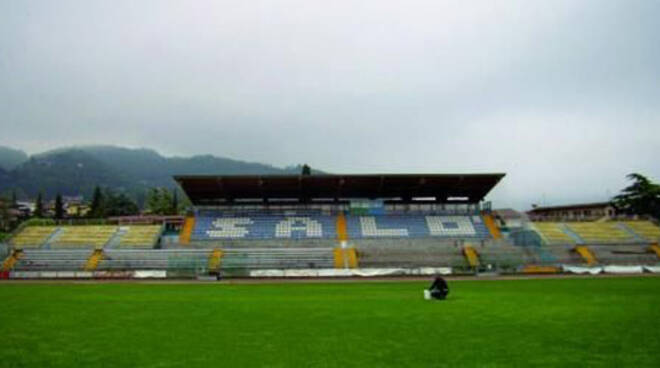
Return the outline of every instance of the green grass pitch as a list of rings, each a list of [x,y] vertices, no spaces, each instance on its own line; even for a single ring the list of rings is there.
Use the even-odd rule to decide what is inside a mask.
[[[309,366],[330,367],[535,366],[632,366],[660,367],[660,278],[589,278],[450,282],[451,294],[447,302],[423,301],[422,290],[428,283],[402,282],[248,284],[140,284],[133,283],[55,284],[0,283],[0,367],[304,367]]]

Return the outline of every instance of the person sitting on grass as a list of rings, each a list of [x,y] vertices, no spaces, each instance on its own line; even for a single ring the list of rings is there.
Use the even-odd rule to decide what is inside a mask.
[[[434,280],[433,284],[429,288],[430,293],[432,298],[436,299],[443,300],[448,296],[449,290],[447,282],[441,277],[437,276]]]

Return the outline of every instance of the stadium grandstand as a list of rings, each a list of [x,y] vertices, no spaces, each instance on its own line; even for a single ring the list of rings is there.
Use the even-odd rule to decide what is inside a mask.
[[[385,174],[381,175],[237,176],[175,176],[176,180],[193,204],[188,216],[111,218],[99,224],[64,223],[21,227],[11,236],[5,248],[2,276],[15,278],[56,277],[215,277],[219,275],[232,277],[345,276],[504,273],[607,272],[658,272],[660,227],[650,220],[601,218],[581,221],[534,221],[509,209],[498,215],[484,199],[505,175],[501,174]]]

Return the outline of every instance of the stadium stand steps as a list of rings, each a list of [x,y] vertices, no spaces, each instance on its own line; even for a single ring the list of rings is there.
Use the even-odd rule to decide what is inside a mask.
[[[548,250],[547,246],[537,245],[539,246],[532,245],[530,246],[523,246],[522,248],[527,251],[526,256],[530,263],[543,265],[554,264],[558,263],[558,257]]]
[[[123,227],[119,227],[118,229],[107,242],[103,247],[104,248],[118,248],[121,241],[121,238],[127,233],[127,229]]]
[[[55,250],[41,249],[24,249],[22,256],[15,265],[14,269],[20,271],[75,271],[83,270],[93,250],[85,249],[59,249]]]
[[[85,271],[93,271],[97,269],[99,263],[103,258],[103,254],[104,256],[103,250],[99,249],[96,249],[90,256],[87,261],[84,268]]]
[[[492,237],[497,240],[502,238],[502,235],[493,218],[491,214],[487,214],[483,216],[484,223],[485,225],[488,229]]]
[[[626,244],[622,245],[590,245],[589,248],[597,260],[599,264],[608,265],[653,265],[658,263],[658,258],[654,253],[650,251],[649,247],[645,245],[633,244]]]
[[[12,250],[11,252],[4,261],[2,267],[2,271],[5,272],[11,271],[15,266],[18,261],[22,258],[23,254],[22,250]]]
[[[358,268],[358,259],[356,251],[354,248],[343,248],[339,247],[334,249],[334,267],[338,269],[351,268]]]
[[[585,244],[584,239],[569,227],[565,224],[559,224],[560,227],[564,232],[566,234],[572,239],[574,243],[579,244]]]
[[[209,272],[215,273],[219,271],[221,267],[221,264],[223,253],[220,249],[214,249],[209,256],[208,265]]]
[[[480,266],[489,269],[498,269],[504,271],[510,271],[524,264],[528,263],[529,259],[526,252],[522,249],[505,243],[499,244],[498,243],[492,244],[486,243],[483,247],[475,248],[479,257]]]
[[[184,222],[184,224],[182,230],[180,234],[180,243],[186,245],[190,243],[191,237],[196,224],[194,223],[196,222],[195,217],[191,216],[187,216]]]
[[[467,244],[463,246],[463,252],[470,267],[476,268],[480,266],[479,256],[475,249],[470,245]]]
[[[221,268],[223,271],[240,269],[244,270],[263,269],[301,269],[330,268],[334,268],[334,254],[332,248],[269,248],[267,249],[223,249],[223,258]]]
[[[590,247],[588,247],[584,245],[579,245],[574,248],[574,249],[582,258],[587,265],[592,266],[597,264],[598,262],[596,258],[589,248]]]
[[[134,249],[105,249],[103,259],[99,262],[98,269],[103,270],[175,270],[179,269],[184,270],[206,270],[208,267],[208,259],[210,251],[202,249],[198,250],[192,249],[152,249],[148,250]]]

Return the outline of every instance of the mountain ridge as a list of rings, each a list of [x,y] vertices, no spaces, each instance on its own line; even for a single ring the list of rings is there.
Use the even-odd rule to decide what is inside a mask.
[[[149,188],[156,187],[176,188],[177,184],[173,180],[173,175],[206,175],[295,174],[300,173],[300,166],[290,166],[283,168],[261,163],[238,160],[207,154],[188,156],[164,156],[154,149],[146,148],[130,148],[107,145],[90,145],[63,147],[27,156],[23,162],[8,170],[0,166],[0,193],[6,194],[15,190],[20,198],[34,198],[39,192],[43,192],[46,198],[53,198],[56,194],[69,195],[80,195],[89,198],[96,185],[127,193],[141,204]],[[7,147],[7,150],[19,151]]]

